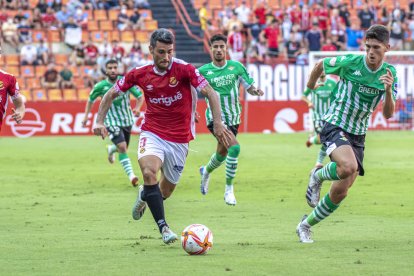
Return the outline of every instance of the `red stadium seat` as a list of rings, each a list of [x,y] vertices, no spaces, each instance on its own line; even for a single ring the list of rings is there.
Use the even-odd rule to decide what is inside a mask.
[[[106,10],[94,10],[94,20],[98,21],[101,20],[108,20],[108,18]]]
[[[98,21],[89,20],[87,23],[87,31],[97,31],[99,30]]]
[[[121,41],[124,42],[133,42],[135,39],[134,32],[132,31],[124,31],[119,33],[121,33]]]
[[[41,77],[33,77],[35,78],[30,78],[26,79],[26,87],[31,89],[35,89],[43,87],[41,85]]]
[[[19,76],[20,74],[20,66],[11,65],[7,65],[7,67],[5,69],[6,72],[14,76]]]
[[[82,89],[78,89],[78,100],[81,101],[87,101],[89,99],[89,95],[91,90],[90,88],[80,88]]]
[[[35,77],[35,70],[34,66],[29,65],[27,66],[21,66],[20,75],[21,76],[25,78]]]
[[[49,89],[48,92],[48,100],[51,101],[60,101],[64,98],[62,98],[62,93],[61,89]]]
[[[5,61],[6,65],[20,65],[20,59],[19,55],[15,54],[11,54],[13,55],[5,55]]]
[[[99,21],[100,30],[103,31],[110,31],[114,30],[113,23],[112,21]]]
[[[76,101],[78,100],[77,93],[76,89],[63,89],[63,99],[66,101]]]
[[[33,100],[36,101],[47,101],[47,97],[46,92],[44,89],[38,88],[40,89],[33,89],[32,92]]]

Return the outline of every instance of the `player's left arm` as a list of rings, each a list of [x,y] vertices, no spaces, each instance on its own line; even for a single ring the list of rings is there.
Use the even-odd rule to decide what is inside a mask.
[[[387,73],[381,76],[380,76],[379,80],[383,82],[384,83],[385,93],[385,98],[383,104],[383,114],[386,119],[388,119],[392,117],[394,113],[395,107],[395,98],[396,90],[394,92],[393,89],[397,89],[396,88],[397,78],[393,76],[392,72],[388,67],[387,69]]]
[[[265,94],[264,93],[260,88],[256,88],[254,85],[254,80],[247,71],[245,67],[240,63],[236,63],[239,64],[240,69],[239,70],[239,79],[241,83],[246,90],[249,94],[257,96],[261,96]]]
[[[139,117],[141,108],[143,104],[144,99],[143,94],[138,88],[139,87],[134,86],[129,90],[134,97],[135,97],[136,101],[135,107],[134,107],[132,111],[133,111],[134,116]]]

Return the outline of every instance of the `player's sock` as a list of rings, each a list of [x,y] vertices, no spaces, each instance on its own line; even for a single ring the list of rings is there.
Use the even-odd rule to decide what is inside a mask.
[[[144,185],[144,190],[142,195],[142,199],[147,202],[147,204],[152,213],[153,217],[159,228],[160,234],[164,226],[168,226],[165,220],[164,208],[163,203],[163,199],[158,183],[155,185]]]
[[[320,179],[318,180],[340,180],[340,179],[337,173],[337,166],[336,162],[330,162],[316,172],[316,177]]]
[[[327,154],[326,155],[326,150],[327,148],[323,145],[322,145],[320,150],[318,154],[317,160],[317,164],[323,164],[323,161]]]
[[[237,144],[228,148],[228,154],[226,160],[226,185],[231,185],[233,184],[233,180],[236,174],[238,162],[238,158],[240,151],[240,146],[241,145]]]
[[[338,205],[333,203],[329,197],[329,193],[325,195],[325,197],[321,200],[320,200],[316,207],[315,207],[311,213],[303,223],[307,226],[312,226],[318,223],[322,220],[324,219],[334,212],[339,206],[339,203]]]
[[[205,168],[206,168],[207,172],[210,173],[217,168],[223,163],[226,158],[227,157],[223,156],[216,152],[211,157],[208,163]]]
[[[128,176],[128,177],[133,174],[134,174],[132,167],[131,161],[130,160],[127,154],[128,153],[119,153],[119,161],[121,164],[124,170]]]
[[[312,144],[320,144],[320,142],[318,140],[318,135],[313,135],[315,136],[310,136],[309,138],[309,142]]]
[[[108,150],[110,154],[111,154],[117,151],[117,149],[116,145],[108,145]]]

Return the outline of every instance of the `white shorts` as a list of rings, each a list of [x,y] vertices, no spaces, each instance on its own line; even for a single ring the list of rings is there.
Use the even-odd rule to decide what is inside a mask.
[[[162,161],[162,171],[167,180],[173,184],[177,184],[181,176],[185,163],[188,152],[188,143],[176,143],[167,141],[161,138],[155,134],[151,132],[147,131],[141,131],[138,149],[138,160],[143,157],[151,155],[156,156]]]

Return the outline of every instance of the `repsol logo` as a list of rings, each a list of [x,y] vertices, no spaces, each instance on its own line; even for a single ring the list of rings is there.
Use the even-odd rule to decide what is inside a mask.
[[[167,106],[169,106],[173,103],[182,99],[182,95],[180,91],[178,91],[174,96],[164,97],[164,96],[157,98],[149,98],[149,101],[154,104],[163,104]]]

